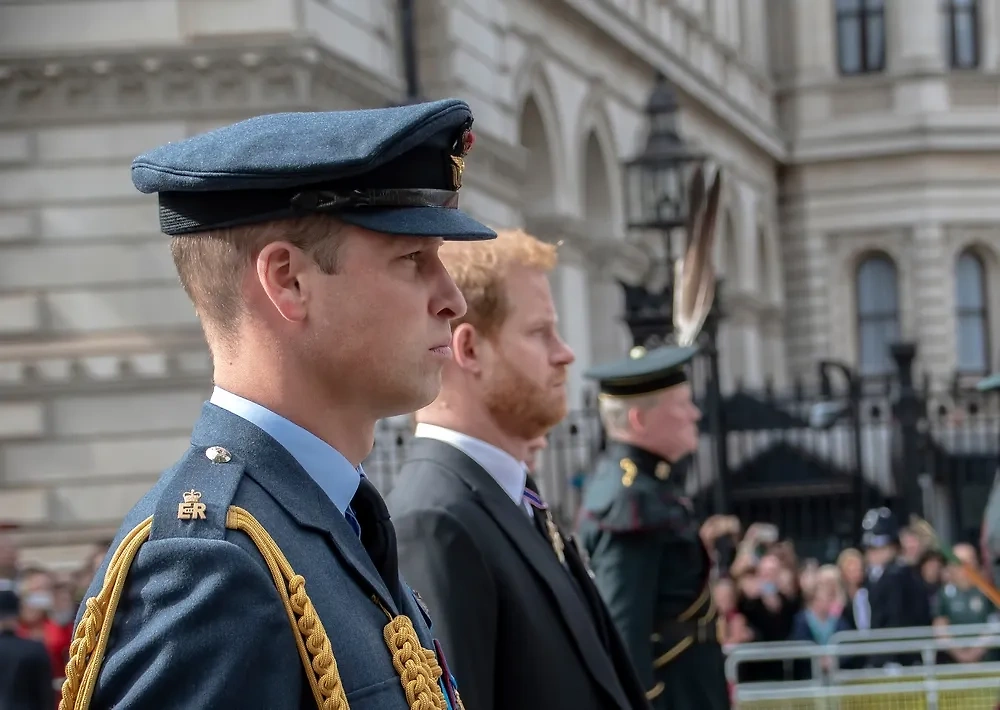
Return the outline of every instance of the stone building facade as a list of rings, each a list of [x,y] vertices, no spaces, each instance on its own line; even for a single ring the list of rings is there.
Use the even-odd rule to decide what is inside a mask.
[[[619,355],[628,344],[617,277],[628,277],[630,248],[623,208],[621,163],[641,150],[646,130],[643,108],[657,71],[665,74],[681,95],[683,137],[726,171],[716,261],[724,280],[724,323],[720,331],[724,388],[786,386],[794,375],[811,375],[818,356],[858,362],[858,333],[877,322],[919,342],[922,367],[946,379],[957,367],[956,274],[980,272],[983,294],[999,274],[993,223],[1000,220],[1000,168],[995,166],[999,0],[978,1],[976,67],[953,71],[939,29],[943,17],[938,0],[884,0],[884,66],[855,76],[838,71],[838,6],[883,7],[868,0],[414,0],[0,0],[0,525],[11,527],[38,561],[60,563],[78,560],[83,544],[111,533],[125,511],[185,446],[191,422],[210,389],[210,364],[191,308],[176,281],[152,199],[135,193],[127,171],[130,158],[149,147],[260,113],[383,106],[407,100],[408,79],[417,78],[421,97],[464,97],[475,110],[477,139],[463,187],[463,208],[495,226],[520,226],[564,246],[553,284],[565,336],[578,355],[570,385],[574,406],[584,401],[580,372],[592,362]],[[857,268],[869,254],[876,286],[896,278],[895,305],[865,303],[866,326],[858,326]],[[1000,326],[982,301],[984,348],[1000,345]],[[415,74],[406,72],[407,37],[413,37]],[[413,35],[404,33],[401,11],[413,10]]]

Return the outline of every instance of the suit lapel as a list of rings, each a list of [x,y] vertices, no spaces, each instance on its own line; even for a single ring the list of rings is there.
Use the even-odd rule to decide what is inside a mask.
[[[245,473],[272,496],[300,526],[313,529],[325,534],[337,554],[367,585],[394,614],[398,613],[393,599],[359,539],[342,514],[318,485],[287,450],[260,428],[244,419],[211,403],[206,403],[192,434],[192,444],[196,446],[223,446],[246,461]]]
[[[607,656],[590,612],[566,570],[561,566],[550,545],[533,527],[533,523],[483,468],[471,458],[450,444],[427,438],[415,438],[407,461],[427,459],[442,465],[459,477],[478,497],[482,506],[503,530],[513,545],[550,592],[563,620],[593,677],[622,708],[631,707],[622,694],[612,663]]]

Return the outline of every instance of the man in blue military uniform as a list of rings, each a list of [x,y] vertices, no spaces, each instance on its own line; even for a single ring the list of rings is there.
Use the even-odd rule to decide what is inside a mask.
[[[684,368],[697,351],[693,348],[667,347],[649,351],[637,346],[627,359],[592,368],[586,376],[599,382],[601,417],[609,439],[607,450],[585,488],[579,528],[580,539],[590,559],[595,581],[631,656],[653,707],[664,710],[686,709],[719,710],[730,707],[722,651],[718,640],[716,612],[710,589],[711,553],[716,537],[734,532],[735,519],[716,517],[700,526],[683,494],[684,464],[698,444],[700,413],[693,402]]]
[[[378,419],[415,410],[436,398],[450,338],[450,321],[464,313],[466,303],[436,254],[443,239],[490,239],[496,234],[456,209],[465,155],[471,145],[472,114],[465,102],[449,100],[389,109],[261,116],[152,150],[133,161],[132,180],[143,193],[158,193],[161,230],[172,237],[171,250],[183,286],[194,304],[213,356],[215,391],[194,428],[191,446],[128,515],[81,609],[63,691],[65,708],[322,708],[459,710],[461,704],[421,603],[398,574],[395,533],[382,498],[361,471]]]

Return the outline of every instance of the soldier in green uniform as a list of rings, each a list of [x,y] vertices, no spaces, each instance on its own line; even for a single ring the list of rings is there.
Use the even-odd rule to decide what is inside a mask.
[[[711,553],[716,536],[734,533],[735,518],[713,518],[700,526],[683,494],[684,461],[698,446],[700,412],[693,403],[685,369],[697,350],[689,347],[666,347],[649,351],[637,346],[625,360],[596,367],[584,374],[600,383],[600,413],[608,438],[608,448],[585,487],[579,527],[580,543],[588,556],[597,586],[630,653],[653,707],[659,710],[720,710],[730,707],[722,652],[717,633],[717,615],[710,588]]]
[[[968,624],[985,624],[994,619],[997,610],[985,594],[973,585],[963,565],[969,565],[975,569],[979,567],[974,547],[967,544],[958,544],[952,550],[959,563],[950,565],[950,580],[935,598],[933,604],[934,625],[944,630],[949,626]],[[950,649],[947,653],[955,663],[968,663],[995,662],[1000,656],[996,650],[986,647]]]

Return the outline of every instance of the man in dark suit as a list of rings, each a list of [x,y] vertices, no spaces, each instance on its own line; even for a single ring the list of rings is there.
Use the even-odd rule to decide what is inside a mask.
[[[565,379],[574,355],[560,338],[547,276],[556,263],[556,249],[520,231],[501,232],[497,240],[474,247],[451,242],[440,255],[468,301],[468,314],[453,321],[452,360],[444,368],[441,394],[433,404],[418,413],[416,435],[396,485],[387,500],[398,533],[401,570],[426,601],[468,707],[477,710],[539,709],[626,710],[648,707],[640,685],[574,543],[563,535],[526,465],[537,438],[562,419],[566,411]]]
[[[857,596],[854,610],[857,629],[885,629],[930,626],[933,622],[928,590],[918,570],[900,557],[899,538],[900,527],[897,519],[889,508],[883,507],[867,511],[863,521],[862,545],[865,551],[866,571],[864,586]],[[868,657],[868,665],[881,666],[889,664],[912,665],[923,663],[920,653]]]
[[[19,638],[16,633],[19,609],[19,599],[14,591],[0,588],[0,710],[52,710],[55,702],[52,670],[48,654],[43,644],[37,641]]]
[[[361,470],[378,419],[412,411],[435,399],[448,352],[451,320],[465,313],[465,302],[437,255],[443,239],[480,240],[496,234],[456,209],[473,115],[462,101],[447,100],[388,109],[262,116],[156,149],[133,161],[133,181],[142,192],[159,194],[160,229],[173,236],[171,250],[181,281],[200,318],[214,361],[215,391],[195,427],[190,448],[128,515],[90,589],[76,633],[63,692],[65,707],[109,708],[350,708],[354,710],[461,709],[444,658],[437,649],[421,606],[399,575],[394,531],[383,500]]]
[[[599,383],[601,417],[609,438],[608,448],[586,485],[579,525],[580,538],[589,555],[598,587],[624,640],[654,709],[722,710],[730,706],[711,583],[712,557],[717,539],[738,532],[738,520],[717,515],[704,523],[697,519],[684,495],[684,471],[698,445],[700,411],[693,404],[685,368],[697,351],[693,348],[665,347],[649,351],[636,346],[627,358],[593,367],[585,375]]]

